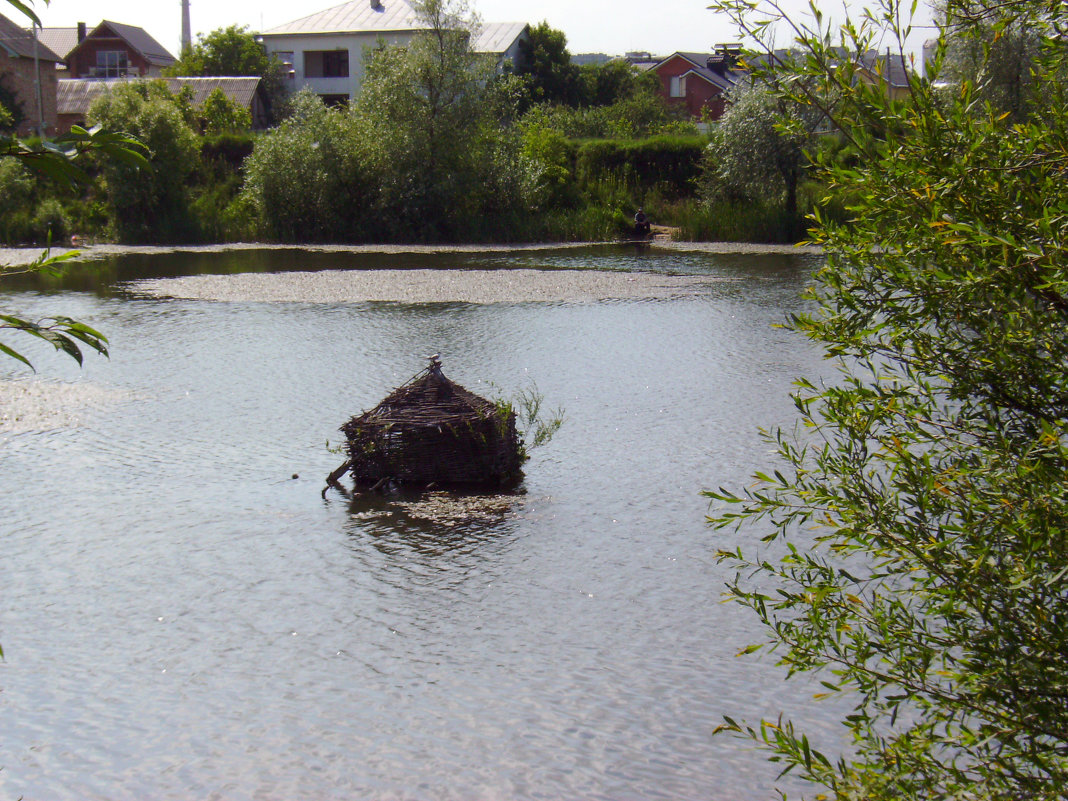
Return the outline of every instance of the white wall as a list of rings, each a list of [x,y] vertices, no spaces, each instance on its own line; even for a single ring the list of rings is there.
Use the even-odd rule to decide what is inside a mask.
[[[388,33],[356,33],[292,36],[265,36],[263,40],[268,54],[291,52],[294,73],[288,84],[290,92],[295,92],[306,86],[318,94],[346,94],[351,100],[358,94],[364,74],[364,51],[375,47],[380,39],[391,45],[403,45],[408,43],[414,35],[414,30]],[[349,69],[349,78],[307,78],[304,73],[304,51],[325,51],[348,49]]]

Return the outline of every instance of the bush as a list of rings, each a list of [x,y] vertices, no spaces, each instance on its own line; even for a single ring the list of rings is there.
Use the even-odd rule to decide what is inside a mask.
[[[127,131],[135,136],[149,148],[151,170],[134,171],[130,166],[110,163],[105,172],[109,198],[120,237],[129,242],[187,241],[197,237],[189,210],[189,180],[198,166],[198,139],[188,122],[182,106],[162,81],[149,83],[123,83],[92,102],[88,116],[91,124],[99,124],[109,129]]]
[[[368,184],[360,157],[357,122],[346,112],[328,108],[308,92],[294,102],[295,111],[283,124],[260,137],[246,163],[243,208],[254,209],[263,235],[269,239],[288,242],[359,241],[371,234],[373,222],[368,213]]]
[[[576,171],[582,184],[587,185],[611,176],[621,180],[625,185],[647,191],[656,191],[667,197],[681,197],[693,195],[700,174],[706,141],[703,137],[659,136],[636,141],[598,140],[583,143],[578,149],[576,160]]]
[[[47,198],[40,203],[36,210],[33,220],[33,231],[35,240],[40,243],[66,244],[71,232],[71,225],[63,205],[57,198]]]
[[[0,159],[0,237],[8,244],[20,243],[30,238],[30,214],[25,210],[32,208],[36,185],[33,177],[27,168],[16,159]]]

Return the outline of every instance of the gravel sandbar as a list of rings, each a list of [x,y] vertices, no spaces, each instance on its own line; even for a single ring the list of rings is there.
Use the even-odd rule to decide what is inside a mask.
[[[407,303],[452,302],[480,304],[532,302],[592,302],[608,300],[659,299],[683,297],[697,293],[717,279],[707,276],[680,276],[660,274],[603,271],[510,269],[506,270],[370,270],[202,275],[170,279],[151,279],[132,282],[129,286],[133,291],[150,296],[235,302],[283,302],[338,303],[379,301]]]

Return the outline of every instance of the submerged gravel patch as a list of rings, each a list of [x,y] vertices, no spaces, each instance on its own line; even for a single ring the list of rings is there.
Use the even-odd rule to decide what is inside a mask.
[[[678,276],[661,274],[604,271],[511,269],[505,270],[445,270],[411,269],[399,270],[335,271],[221,275],[201,275],[170,279],[153,279],[131,282],[129,289],[149,296],[234,302],[288,302],[333,303],[382,301],[406,303],[451,302],[482,304],[530,302],[592,302],[608,300],[669,299],[695,294],[717,279],[707,276]]]
[[[90,383],[64,383],[30,378],[32,379],[0,379],[0,436],[82,426],[93,415],[115,404],[133,397],[130,393]]]

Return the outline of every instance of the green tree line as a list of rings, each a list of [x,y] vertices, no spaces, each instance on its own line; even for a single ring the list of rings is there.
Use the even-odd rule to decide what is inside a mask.
[[[478,20],[458,1],[428,0],[419,7],[429,28],[405,47],[381,45],[367,53],[362,91],[350,107],[328,107],[308,91],[288,97],[282,88],[281,68],[246,29],[233,26],[202,36],[169,71],[173,75],[226,74],[262,76],[273,124],[266,131],[252,131],[250,114],[217,91],[197,108],[188,92],[171,93],[161,81],[119,85],[92,104],[87,124],[128,132],[147,144],[151,169],[134,181],[124,165],[90,164],[88,183],[74,196],[34,176],[19,162],[0,161],[0,240],[10,244],[68,240],[72,234],[129,243],[190,243],[249,240],[306,242],[602,240],[625,236],[638,205],[656,222],[678,228],[681,238],[793,242],[803,237],[811,213],[843,217],[846,199],[812,167],[825,153],[845,162],[854,157],[847,142],[825,129],[824,113],[769,91],[741,72],[724,116],[704,133],[658,92],[658,77],[621,61],[579,66],[572,64],[564,35],[543,22],[533,27],[518,64],[503,72],[469,47]],[[995,102],[1018,107],[1031,79],[1019,80],[1035,48],[1026,29],[986,35],[992,57],[979,65],[984,40],[957,36],[944,54],[945,72],[955,83],[983,72],[985,90]]]

